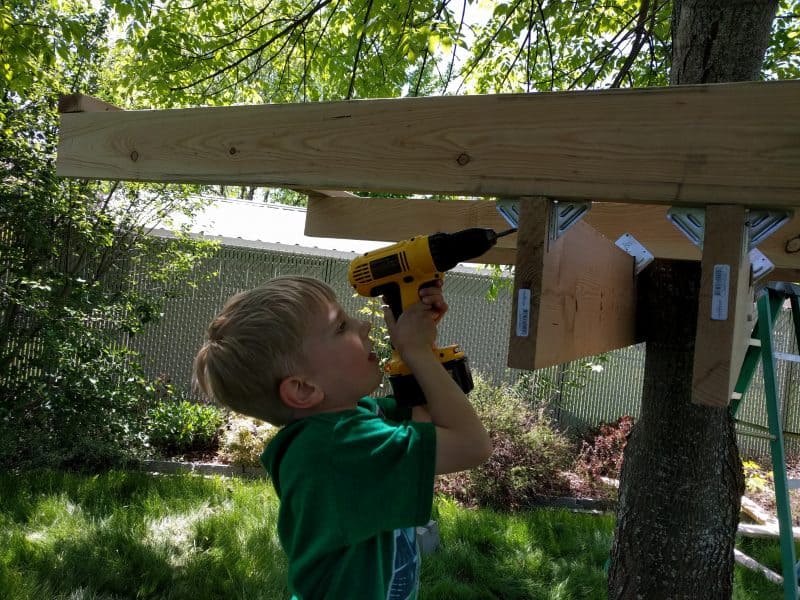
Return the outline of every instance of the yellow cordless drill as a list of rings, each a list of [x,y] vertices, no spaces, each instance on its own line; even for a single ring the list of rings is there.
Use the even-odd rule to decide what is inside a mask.
[[[427,236],[419,236],[376,250],[368,252],[352,261],[349,270],[349,281],[359,295],[370,297],[382,296],[396,319],[411,305],[420,301],[419,290],[443,279],[443,272],[450,270],[460,262],[479,257],[492,247],[500,237],[516,232],[516,228],[499,233],[487,228],[471,228],[452,233],[437,233]],[[404,364],[397,351],[393,350],[391,358],[385,366],[397,402],[402,405],[411,406],[427,403],[423,393],[408,367]],[[457,344],[441,348],[432,348],[437,358],[466,394],[472,389],[473,383],[466,357]]]

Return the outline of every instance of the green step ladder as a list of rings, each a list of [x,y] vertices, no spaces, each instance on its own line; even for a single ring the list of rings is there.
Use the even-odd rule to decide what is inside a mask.
[[[798,571],[793,534],[789,489],[800,487],[799,482],[789,480],[786,468],[783,431],[777,385],[776,358],[800,360],[800,358],[775,351],[773,336],[774,323],[787,299],[790,303],[796,339],[800,349],[800,286],[791,283],[771,282],[760,291],[757,300],[757,319],[734,391],[730,409],[734,418],[760,360],[762,364],[768,422],[768,436],[771,453],[781,552],[784,598],[788,600],[798,600]]]

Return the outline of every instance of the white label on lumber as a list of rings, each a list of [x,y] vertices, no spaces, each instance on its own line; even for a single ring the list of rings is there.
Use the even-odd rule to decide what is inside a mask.
[[[730,275],[730,265],[726,264],[719,264],[714,265],[711,313],[711,320],[727,320],[728,316],[728,303]]]
[[[529,337],[531,304],[531,294],[530,289],[518,289],[516,329],[516,335],[519,337]]]

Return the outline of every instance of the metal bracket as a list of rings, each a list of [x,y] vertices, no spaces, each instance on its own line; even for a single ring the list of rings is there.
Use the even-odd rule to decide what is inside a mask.
[[[591,202],[581,202],[577,201],[563,202],[551,200],[551,209],[549,213],[548,236],[549,241],[555,241],[564,234],[567,230],[581,219],[591,209]],[[506,198],[497,200],[496,209],[511,227],[519,228],[519,199]]]
[[[750,230],[750,250],[759,245],[766,239],[781,227],[792,219],[793,215],[793,211],[789,210],[765,210],[759,209],[755,210],[751,209],[749,212],[748,219]]]
[[[703,245],[705,222],[705,208],[683,207],[671,207],[667,213],[667,219],[693,243],[701,249]]]
[[[497,211],[506,221],[512,228],[519,228],[519,219],[520,215],[519,210],[519,199],[505,198],[503,199],[497,199],[495,206]]]
[[[754,249],[786,223],[790,221],[793,216],[793,210],[777,210],[749,209],[747,219],[749,237],[748,250]],[[703,244],[705,222],[705,209],[693,207],[670,207],[666,217],[693,243],[701,249]]]
[[[550,241],[555,241],[560,237],[571,227],[576,223],[591,209],[591,202],[565,202],[553,201],[552,204],[549,219],[549,237]]]
[[[777,210],[749,209],[747,217],[749,258],[752,268],[752,277],[754,283],[762,278],[774,269],[774,264],[756,247],[791,219],[794,211],[788,210]],[[704,236],[705,222],[705,208],[671,207],[667,214],[667,218],[693,243],[702,249]]]
[[[774,264],[757,248],[752,248],[749,253],[749,258],[752,268],[752,278],[754,283],[761,279],[775,268]]]
[[[639,242],[629,233],[625,233],[616,240],[615,245],[633,257],[635,262],[634,267],[634,273],[637,275],[654,260],[654,256]]]

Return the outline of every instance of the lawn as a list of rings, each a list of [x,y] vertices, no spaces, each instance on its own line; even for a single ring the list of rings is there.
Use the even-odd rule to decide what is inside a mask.
[[[162,476],[114,470],[103,475],[87,476],[54,472],[0,476],[0,595],[5,599],[109,600],[114,599],[286,599],[285,562],[275,532],[277,502],[269,482],[179,475]],[[611,544],[614,517],[545,509],[509,515],[492,511],[466,509],[444,498],[438,498],[434,507],[443,542],[439,550],[423,558],[421,600],[518,599],[592,599],[605,597],[604,565]],[[781,588],[737,566],[735,599],[740,600],[782,598]],[[778,571],[780,560],[777,542],[745,540],[741,549]]]

